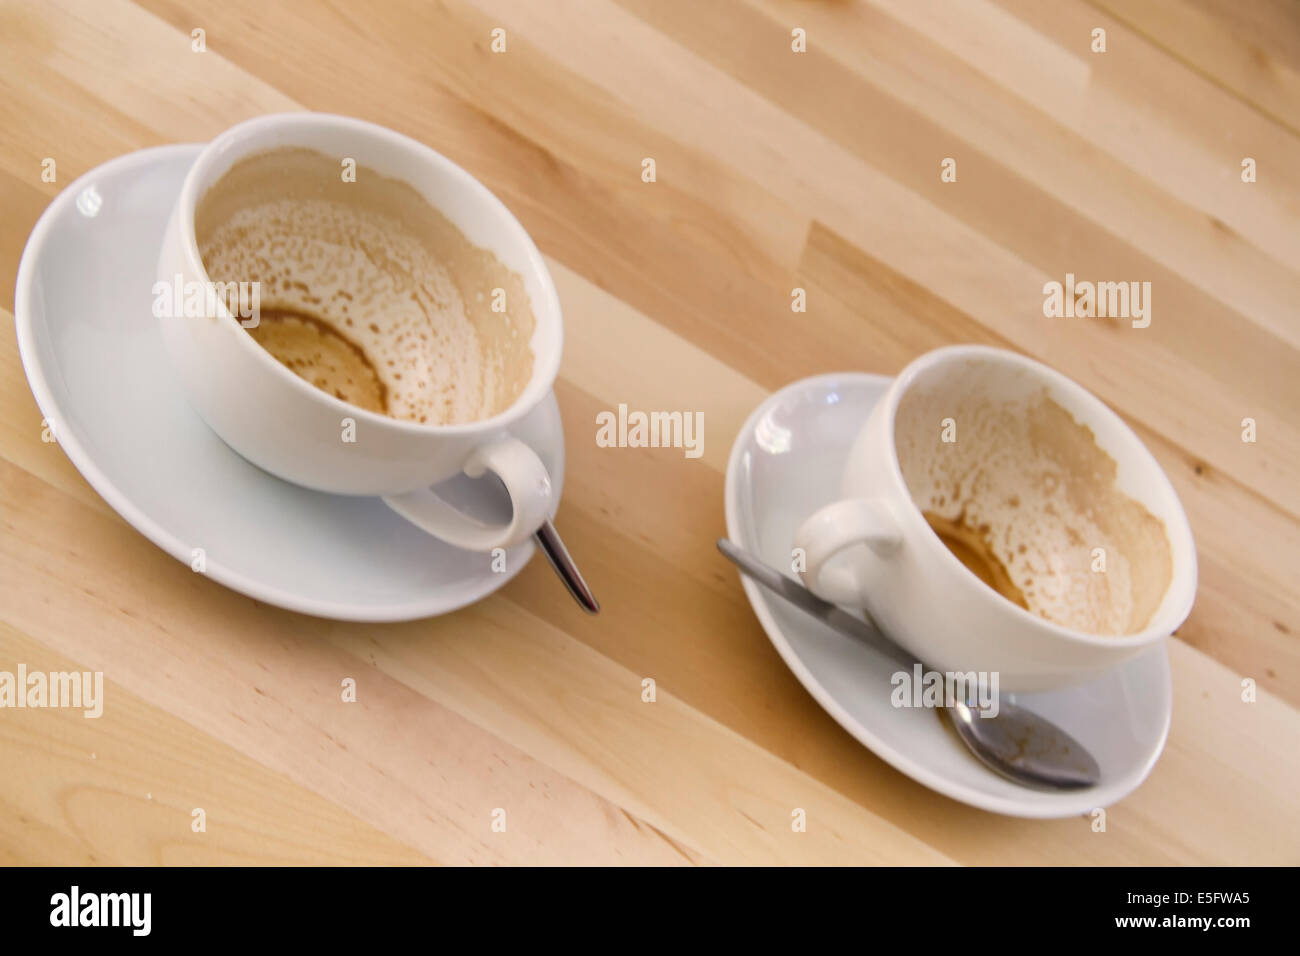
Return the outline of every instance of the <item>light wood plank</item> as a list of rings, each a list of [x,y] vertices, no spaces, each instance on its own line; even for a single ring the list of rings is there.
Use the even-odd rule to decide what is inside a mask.
[[[147,704],[112,681],[103,682],[102,715],[87,718],[82,711],[63,709],[7,709],[0,713],[0,761],[9,770],[0,777],[0,861],[7,865],[343,865],[428,865],[435,860],[360,822],[356,817],[162,710]],[[85,666],[56,654],[5,623],[0,623],[0,669],[14,675],[20,662],[30,673],[81,672]],[[203,810],[201,825],[194,811]]]

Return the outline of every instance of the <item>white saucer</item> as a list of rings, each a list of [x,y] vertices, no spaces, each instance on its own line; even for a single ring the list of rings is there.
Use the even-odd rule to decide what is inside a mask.
[[[1120,801],[1144,780],[1163,750],[1171,720],[1172,688],[1166,650],[1161,644],[1093,683],[1062,691],[1008,696],[1055,722],[1085,745],[1101,765],[1100,785],[1071,793],[1046,793],[1021,788],[988,770],[971,756],[933,709],[895,709],[890,703],[890,675],[897,669],[883,655],[830,629],[742,576],[745,591],[772,643],[806,689],[841,726],[886,762],[932,789],[973,806],[1012,816],[1046,818],[1079,815]],[[839,481],[850,443],[891,380],[877,375],[837,373],[799,381],[774,394],[751,415],[735,441],[726,475],[726,515],[729,538],[789,574],[794,529],[806,516],[839,497]]]
[[[98,493],[137,530],[188,566],[196,548],[204,549],[207,577],[269,604],[324,617],[366,621],[407,620],[445,613],[483,598],[515,576],[534,554],[531,540],[505,554],[505,571],[493,571],[491,556],[454,549],[408,524],[377,499],[334,496],[302,489],[260,471],[227,447],[189,406],[173,373],[151,311],[156,262],[166,221],[184,176],[202,147],[182,145],[145,150],[120,157],[86,174],[62,192],[41,217],[27,243],[17,277],[15,310],[18,342],[26,374],[42,414],[54,424],[59,445]],[[554,395],[511,431],[537,451],[552,475],[558,499],[563,482],[565,444]],[[438,486],[441,494],[482,519],[498,520],[509,505],[492,478],[476,481],[461,477]]]

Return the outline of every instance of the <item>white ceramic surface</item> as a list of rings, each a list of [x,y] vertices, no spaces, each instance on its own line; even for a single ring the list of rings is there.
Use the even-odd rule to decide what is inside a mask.
[[[372,621],[406,620],[444,613],[480,599],[513,578],[533,554],[531,540],[508,551],[505,572],[493,572],[490,555],[464,551],[438,541],[393,513],[378,498],[346,497],[305,490],[265,473],[224,445],[187,402],[150,309],[159,245],[184,178],[203,146],[181,145],[145,150],[118,158],[80,177],[52,202],[31,234],[17,274],[15,313],[19,348],[31,388],[43,415],[54,423],[59,445],[99,494],[133,526],[168,553],[190,566],[194,548],[204,549],[207,577],[267,603],[323,617]],[[536,451],[552,476],[556,505],[563,488],[564,436],[555,398],[547,394],[532,412],[513,423],[509,430]],[[470,513],[494,521],[509,513],[496,480],[458,477],[439,485],[440,492]]]
[[[230,446],[267,471],[307,488],[343,494],[382,495],[404,517],[445,540],[476,550],[510,547],[530,537],[552,509],[552,484],[537,457],[510,436],[509,428],[548,399],[559,367],[563,335],[559,300],[544,260],[525,230],[495,195],[460,167],[420,142],[372,123],[330,114],[300,112],[264,116],[236,125],[213,140],[198,157],[183,182],[161,243],[156,276],[159,282],[210,285],[194,233],[194,209],[205,192],[240,159],[288,146],[308,148],[330,156],[354,158],[358,166],[409,184],[464,233],[472,244],[488,250],[523,279],[534,317],[532,377],[512,406],[492,418],[452,426],[401,421],[345,403],[302,379],[264,350],[218,301],[206,316],[160,318],[163,339],[193,406]],[[515,508],[503,523],[488,528],[464,520],[428,488],[463,471],[475,476],[489,469],[505,483]],[[355,441],[341,441],[343,420],[355,422]]]
[[[1185,621],[1194,601],[1197,573],[1195,548],[1184,510],[1160,465],[1122,420],[1085,389],[1049,367],[1018,354],[984,346],[961,345],[942,348],[922,355],[902,371],[852,436],[839,493],[795,532],[795,545],[807,553],[806,584],[826,600],[865,609],[903,646],[940,672],[998,672],[1002,690],[1046,690],[1091,680],[1163,641]],[[953,394],[974,394],[1002,401],[1046,393],[1078,422],[1090,429],[1098,446],[1117,463],[1116,486],[1164,523],[1172,556],[1172,578],[1161,603],[1141,632],[1104,637],[1066,628],[1018,606],[983,583],[948,550],[914,503],[899,466],[893,424],[901,396],[915,388],[957,389]],[[941,420],[936,412],[934,441],[940,441]]]
[[[888,763],[932,789],[973,806],[1008,815],[1041,818],[1073,816],[1115,803],[1142,783],[1163,750],[1171,719],[1172,689],[1164,644],[1153,644],[1098,679],[1066,689],[1008,696],[1060,725],[1088,748],[1101,765],[1101,784],[1075,793],[1047,793],[1023,789],[991,772],[973,759],[933,709],[894,708],[890,702],[892,664],[873,650],[822,625],[742,576],[745,591],[773,645],[806,689],[843,728]],[[875,375],[839,373],[799,381],[774,394],[753,413],[735,440],[726,475],[726,517],[729,538],[775,567],[789,570],[795,530],[808,515],[840,497],[841,477],[853,440],[893,380]]]

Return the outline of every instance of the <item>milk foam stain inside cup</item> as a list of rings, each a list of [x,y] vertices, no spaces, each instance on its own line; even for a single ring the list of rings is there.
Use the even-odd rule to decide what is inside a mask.
[[[429,424],[467,423],[492,417],[514,404],[532,376],[534,358],[529,345],[535,322],[523,280],[488,251],[477,247],[411,186],[358,165],[354,182],[342,180],[340,159],[302,148],[283,148],[249,157],[233,165],[197,202],[194,227],[204,268],[213,282],[259,282],[260,322],[247,330],[264,349],[300,377],[349,404],[403,420]]]
[[[981,580],[1008,599],[1050,622],[1092,635],[1122,635],[1140,632],[1154,616],[1172,580],[1173,558],[1164,523],[1116,486],[1117,462],[1096,443],[1094,434],[1051,397],[1045,387],[1004,397],[976,374],[931,386],[917,385],[902,394],[895,417],[895,445],[909,495],[946,547]],[[955,423],[955,441],[943,442],[941,423],[950,417]]]

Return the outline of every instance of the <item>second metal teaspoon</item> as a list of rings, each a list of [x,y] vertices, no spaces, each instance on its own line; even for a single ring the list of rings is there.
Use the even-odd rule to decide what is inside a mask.
[[[1046,719],[1000,697],[997,716],[983,717],[963,700],[946,709],[957,734],[974,756],[990,769],[1019,784],[1042,790],[1077,790],[1098,784],[1101,772],[1095,760],[1077,740]],[[873,647],[910,671],[917,661],[875,628],[836,605],[826,602],[796,581],[775,570],[724,537],[717,541],[719,551],[750,577],[835,630]]]

